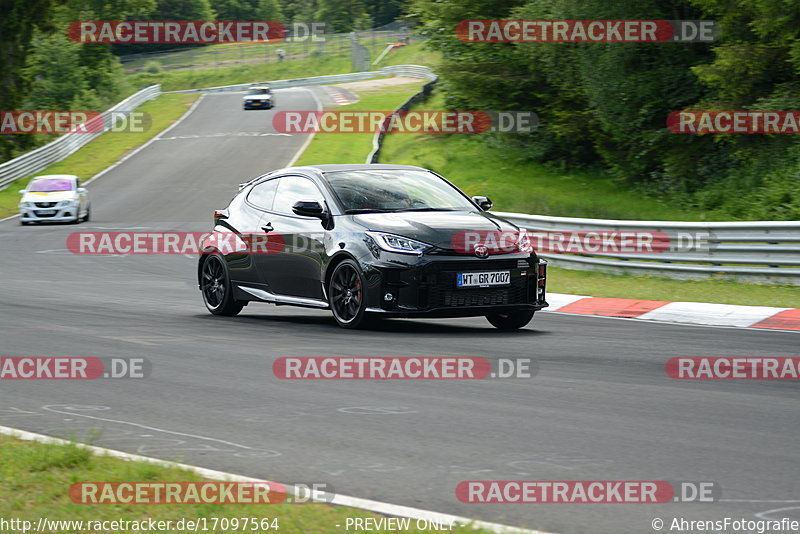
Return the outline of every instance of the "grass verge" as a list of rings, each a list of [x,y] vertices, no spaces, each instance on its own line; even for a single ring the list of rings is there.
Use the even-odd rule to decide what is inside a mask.
[[[350,49],[345,52],[297,59],[289,59],[283,62],[256,62],[233,66],[214,67],[210,64],[199,63],[188,69],[166,70],[156,73],[139,72],[127,75],[131,84],[138,87],[160,82],[163,91],[179,90],[283,79],[301,78],[305,77],[348,73],[352,72]],[[415,43],[391,53],[379,65],[371,67],[376,70],[383,66],[400,64],[428,64],[438,59],[434,53],[424,50],[423,43]]]
[[[278,518],[279,532],[324,534],[342,532],[347,518],[381,518],[376,514],[355,509],[322,504],[226,505],[170,505],[122,504],[86,505],[73,503],[68,494],[70,485],[79,482],[170,482],[199,481],[204,480],[190,472],[145,463],[129,462],[105,456],[96,456],[74,445],[40,444],[0,435],[0,518],[32,521],[35,527],[39,519],[83,521],[145,520],[151,518],[156,521],[207,518],[208,532],[218,533],[237,532],[266,532],[265,530],[235,529],[211,529],[213,518]],[[45,530],[53,534],[69,533],[80,531],[74,528],[52,529]],[[459,527],[450,532],[480,534],[480,531],[465,527]],[[185,529],[160,531],[166,534],[185,534]],[[114,529],[118,533],[138,533],[142,530]],[[377,533],[400,532],[396,530],[377,529],[369,531]],[[411,528],[402,532],[414,533],[427,531]]]
[[[488,134],[463,135],[405,134],[386,136],[380,158],[380,162],[418,165],[431,169],[448,178],[470,195],[489,195],[492,199],[496,210],[557,216],[656,220],[701,220],[706,217],[703,212],[645,197],[599,172],[560,171],[531,161],[524,150],[487,141]],[[414,107],[415,110],[445,110],[442,91],[436,91],[430,100]]]
[[[342,133],[322,133],[315,136],[296,164],[301,165],[308,165],[328,163],[364,163],[366,157],[372,148],[373,133],[356,134]],[[359,102],[341,108],[349,111],[392,111],[421,89],[422,81],[418,84],[407,84],[375,90],[358,90]]]
[[[149,128],[140,133],[112,132],[106,133],[98,137],[73,154],[34,175],[55,174],[76,174],[83,181],[87,180],[104,169],[114,164],[127,153],[157,135],[181,117],[200,95],[166,94],[144,104],[136,110],[148,113],[152,121]],[[32,176],[30,176],[16,181],[0,192],[0,219],[17,213],[20,196],[18,191],[26,186]]]
[[[618,275],[589,271],[582,271],[559,268],[551,265],[548,270],[548,291],[553,292],[594,296],[666,301],[706,302],[726,304],[798,308],[800,301],[800,286],[776,284],[740,282],[728,279],[705,279],[679,280],[655,276],[642,276],[623,274]]]

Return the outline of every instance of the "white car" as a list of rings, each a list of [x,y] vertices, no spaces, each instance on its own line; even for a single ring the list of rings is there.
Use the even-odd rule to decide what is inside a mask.
[[[269,109],[273,108],[275,104],[274,100],[274,96],[269,86],[252,86],[243,98],[244,104],[244,110],[253,109]]]
[[[72,222],[89,221],[91,208],[87,189],[80,187],[78,176],[72,175],[44,175],[33,178],[26,189],[20,190],[22,197],[19,204],[21,225],[25,225],[36,222]]]

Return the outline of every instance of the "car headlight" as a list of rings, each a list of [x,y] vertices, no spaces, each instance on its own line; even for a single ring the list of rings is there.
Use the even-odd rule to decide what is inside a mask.
[[[67,207],[72,205],[76,203],[78,201],[75,199],[70,199],[68,200],[63,200],[58,202],[57,207]]]
[[[415,254],[421,255],[426,250],[432,247],[432,245],[405,237],[381,232],[368,231],[366,234],[373,239],[380,248],[385,251],[398,253]]]

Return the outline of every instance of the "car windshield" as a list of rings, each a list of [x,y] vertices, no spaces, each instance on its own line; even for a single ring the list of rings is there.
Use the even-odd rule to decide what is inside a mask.
[[[441,178],[430,172],[413,170],[356,170],[331,172],[324,174],[347,213],[388,212],[407,211],[429,211],[470,210],[476,208],[460,192]]]
[[[43,179],[34,181],[30,186],[28,190],[34,192],[72,191],[74,188],[74,183],[71,179],[57,178],[52,179]]]
[[[253,89],[250,89],[248,92],[249,95],[265,95],[270,94],[270,89],[264,88],[257,88]]]

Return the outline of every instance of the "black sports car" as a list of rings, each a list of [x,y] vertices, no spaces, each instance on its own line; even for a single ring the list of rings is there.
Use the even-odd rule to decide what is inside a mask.
[[[498,329],[518,329],[529,323],[535,312],[547,306],[545,299],[546,262],[538,258],[525,231],[488,211],[492,203],[487,197],[469,197],[441,176],[420,167],[376,164],[288,167],[256,178],[240,185],[240,190],[225,210],[215,211],[215,228],[207,239],[198,266],[199,287],[209,312],[219,315],[235,315],[251,301],[329,309],[340,326],[351,329],[377,317],[447,317],[484,316]]]

